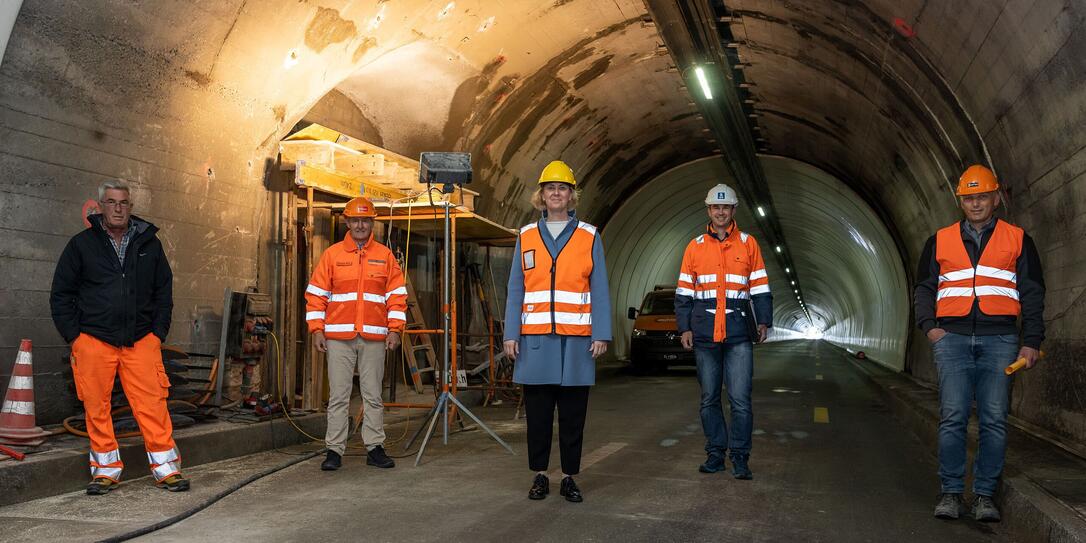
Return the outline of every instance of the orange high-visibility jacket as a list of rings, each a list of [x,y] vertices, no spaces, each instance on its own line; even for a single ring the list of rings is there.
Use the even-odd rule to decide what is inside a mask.
[[[1017,287],[1016,262],[1022,251],[1024,233],[1022,229],[998,219],[991,236],[974,269],[963,241],[960,222],[938,230],[936,237],[936,258],[940,271],[936,297],[936,317],[964,316],[970,313],[975,298],[979,300],[979,309],[987,315],[1020,315],[1019,293]]]
[[[323,331],[327,339],[349,340],[358,335],[367,340],[383,340],[389,331],[400,332],[404,329],[407,293],[402,272],[393,254],[389,249],[371,237],[360,250],[348,232],[344,240],[328,248],[322,255],[315,269],[305,294],[307,302],[306,317],[309,332]]]
[[[520,241],[520,258],[524,276],[525,293],[522,307],[521,334],[553,334],[579,336],[591,336],[591,312],[590,279],[593,268],[592,251],[596,233],[596,227],[579,221],[577,227],[558,255],[552,258],[542,239],[537,222],[521,228]]]
[[[759,246],[753,237],[737,229],[734,220],[728,228],[728,235],[724,241],[719,241],[711,235],[712,224],[707,227],[710,232],[699,236],[689,243],[684,253],[676,290],[676,308],[691,306],[695,308],[708,304],[714,307],[706,310],[713,314],[712,325],[712,341],[721,342],[727,338],[727,314],[746,305],[745,301],[756,295],[770,293],[768,278]],[[693,329],[696,339],[708,339],[708,330],[697,330],[689,310],[677,313],[680,332]],[[771,307],[758,310],[765,314],[758,316],[758,323],[767,325]]]

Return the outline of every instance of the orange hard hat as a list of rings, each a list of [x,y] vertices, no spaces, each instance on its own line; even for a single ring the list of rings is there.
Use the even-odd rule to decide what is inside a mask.
[[[960,196],[985,193],[995,191],[999,189],[999,185],[995,174],[989,169],[981,165],[972,165],[964,171],[959,180],[956,195]]]
[[[343,213],[344,217],[359,218],[374,218],[377,216],[375,208],[372,201],[364,197],[356,197],[348,202],[345,207]]]

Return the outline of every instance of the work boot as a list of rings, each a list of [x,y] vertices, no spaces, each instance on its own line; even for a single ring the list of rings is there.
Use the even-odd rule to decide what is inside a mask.
[[[321,470],[328,471],[338,470],[341,466],[341,455],[331,450],[328,450],[326,455],[326,459],[321,463]]]
[[[157,483],[156,484],[159,488],[163,488],[171,492],[179,492],[188,491],[190,488],[190,483],[179,474],[175,474],[165,478]]]
[[[583,496],[576,484],[571,476],[567,476],[562,479],[560,487],[560,495],[564,496],[567,501],[571,502],[578,503],[583,501]]]
[[[528,495],[529,499],[536,500],[544,500],[549,493],[549,480],[544,474],[537,474],[534,479]]]
[[[706,473],[715,473],[726,469],[724,457],[722,454],[711,453],[705,462],[699,466],[699,472]]]
[[[367,464],[381,468],[391,468],[395,466],[395,463],[392,458],[388,457],[381,445],[378,445],[367,453]]]
[[[733,464],[733,478],[741,480],[749,480],[753,478],[752,472],[748,466],[749,455],[744,454],[742,455],[734,455],[730,457]]]
[[[86,489],[86,495],[105,495],[120,484],[106,477],[95,477],[88,485]]]
[[[962,511],[963,507],[962,494],[958,493],[943,493],[940,496],[933,515],[938,518],[951,520],[958,519]]]
[[[990,496],[976,495],[972,505],[972,514],[975,520],[982,522],[999,522],[1001,519],[1000,513],[993,499]]]

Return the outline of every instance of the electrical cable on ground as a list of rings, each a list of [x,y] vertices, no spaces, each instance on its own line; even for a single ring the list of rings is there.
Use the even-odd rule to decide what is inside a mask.
[[[206,499],[192,508],[166,519],[135,530],[101,540],[98,543],[111,543],[125,541],[157,531],[177,523],[192,516],[227,496],[255,481],[272,474],[317,456],[324,451],[318,450],[298,457],[250,476],[226,489]]]

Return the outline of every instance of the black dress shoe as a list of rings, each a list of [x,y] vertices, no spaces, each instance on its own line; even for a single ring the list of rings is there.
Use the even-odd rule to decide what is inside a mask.
[[[321,470],[327,471],[338,470],[341,466],[341,455],[333,451],[329,450],[327,453],[326,458],[321,465]]]
[[[560,487],[560,494],[568,501],[577,503],[583,501],[583,496],[572,477],[563,477]]]
[[[529,499],[536,500],[543,500],[549,493],[549,480],[544,474],[537,474],[534,479],[528,495]]]

